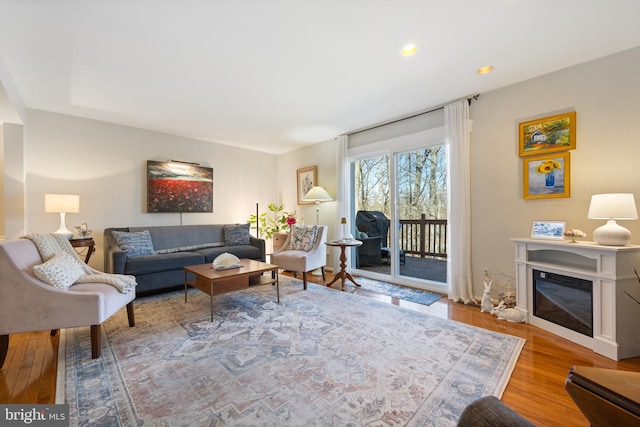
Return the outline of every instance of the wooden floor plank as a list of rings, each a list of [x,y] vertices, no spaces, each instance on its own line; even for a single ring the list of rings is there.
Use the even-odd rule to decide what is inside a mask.
[[[540,426],[587,427],[589,423],[564,389],[564,383],[570,368],[575,365],[634,371],[640,372],[640,357],[616,362],[595,353],[591,350],[529,324],[519,324],[498,320],[488,313],[481,313],[479,307],[453,303],[445,297],[430,306],[426,306],[373,293],[348,285],[346,291],[429,314],[454,320],[495,331],[524,338],[526,342],[502,398],[507,405]],[[54,403],[57,366],[57,351],[60,337],[51,338],[48,331],[26,334],[16,334],[11,336],[5,367],[0,372],[0,403],[30,403],[47,404]],[[309,282],[322,283],[321,277],[308,275]],[[331,280],[333,275],[327,274],[327,281]]]

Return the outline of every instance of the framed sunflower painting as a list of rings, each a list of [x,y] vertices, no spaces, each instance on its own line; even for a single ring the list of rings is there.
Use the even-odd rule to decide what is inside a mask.
[[[524,199],[561,198],[566,198],[570,197],[570,153],[567,152],[527,157],[523,158],[523,165],[524,181],[523,195]]]

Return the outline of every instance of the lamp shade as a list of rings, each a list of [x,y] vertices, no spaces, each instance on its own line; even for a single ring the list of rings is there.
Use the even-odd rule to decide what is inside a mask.
[[[629,220],[638,219],[634,195],[627,193],[613,193],[611,194],[599,194],[593,195],[591,201],[587,217],[590,219],[606,219]]]
[[[324,202],[333,201],[333,199],[322,186],[314,186],[304,195],[303,200],[305,201]]]
[[[79,195],[48,194],[45,194],[45,213],[79,213]]]
[[[65,222],[65,217],[67,213],[79,213],[79,195],[46,194],[45,195],[45,213],[59,213],[60,217],[60,228],[54,233],[63,235],[70,239],[73,235],[73,232],[67,229]]]
[[[614,193],[610,194],[601,194],[593,195],[591,201],[588,214],[589,219],[606,219],[608,223],[596,229],[593,234],[594,239],[598,244],[612,246],[623,246],[627,244],[631,237],[631,232],[627,229],[617,224],[615,220],[633,220],[638,218],[636,206],[633,194],[623,193]]]

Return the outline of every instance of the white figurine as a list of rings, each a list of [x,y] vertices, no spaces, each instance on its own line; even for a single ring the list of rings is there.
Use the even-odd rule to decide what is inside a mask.
[[[491,310],[491,313],[497,315],[498,319],[502,320],[506,320],[512,322],[521,323],[525,321],[525,317],[523,312],[516,308],[507,308],[504,303],[505,302],[500,302],[498,306]]]
[[[481,312],[491,312],[494,306],[492,301],[491,294],[491,289],[493,282],[489,277],[486,269],[485,268],[484,285],[484,290],[481,302]]]

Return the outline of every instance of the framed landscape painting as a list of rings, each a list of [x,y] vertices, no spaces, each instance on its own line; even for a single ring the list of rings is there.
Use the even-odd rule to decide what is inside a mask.
[[[147,161],[147,213],[172,213],[185,212],[192,213],[213,212],[213,169],[183,162],[171,162]]]
[[[561,153],[546,155],[527,157],[523,158],[523,195],[524,199],[558,198],[565,198],[570,197],[570,152]]]
[[[303,201],[304,197],[307,193],[312,187],[317,185],[317,166],[309,166],[311,167],[302,168],[297,170],[297,193],[298,205],[309,204],[315,203],[311,201]]]
[[[519,128],[519,153],[520,157],[534,155],[538,155],[574,149],[576,148],[576,111],[563,114],[557,115],[520,123]]]

